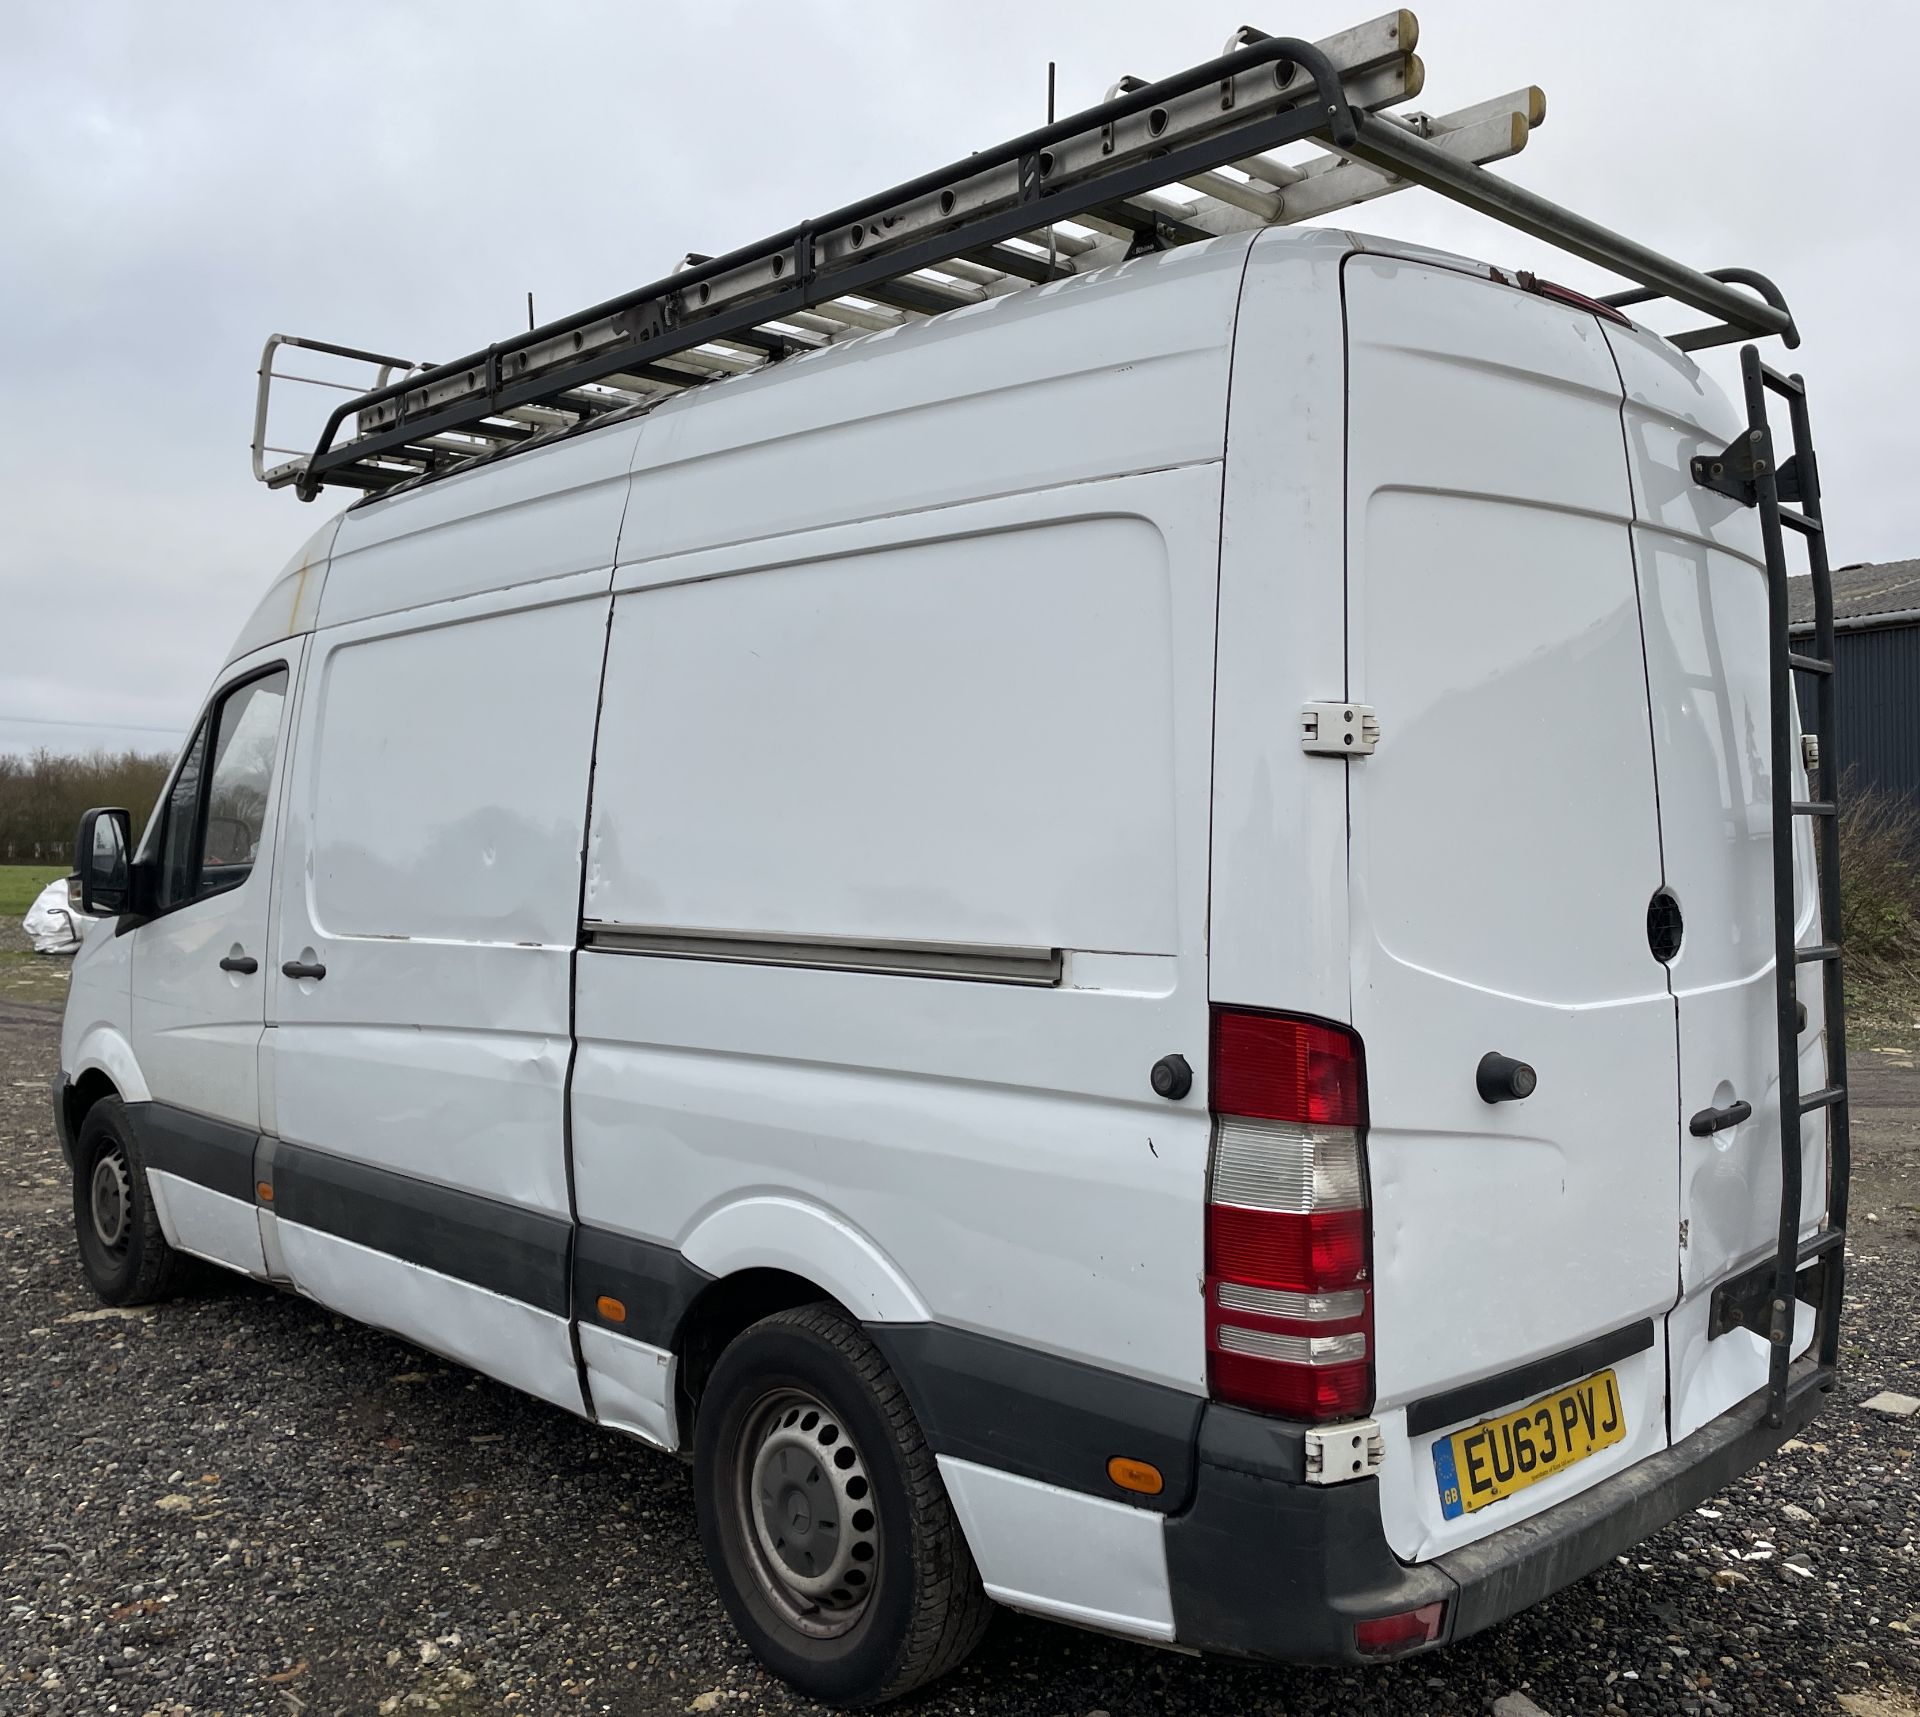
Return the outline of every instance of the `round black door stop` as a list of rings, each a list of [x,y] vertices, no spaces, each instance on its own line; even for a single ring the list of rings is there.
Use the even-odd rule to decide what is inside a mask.
[[[1481,1098],[1489,1104],[1526,1099],[1537,1088],[1537,1075],[1534,1068],[1523,1061],[1495,1052],[1488,1052],[1479,1062],[1476,1071],[1476,1085]]]
[[[1155,1093],[1170,1101],[1177,1101],[1185,1097],[1192,1090],[1193,1078],[1191,1067],[1183,1056],[1177,1053],[1160,1058],[1151,1069],[1150,1082]]]

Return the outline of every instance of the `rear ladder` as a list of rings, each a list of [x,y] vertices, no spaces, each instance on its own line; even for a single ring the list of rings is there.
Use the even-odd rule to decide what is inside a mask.
[[[1833,1386],[1837,1361],[1850,1164],[1841,931],[1833,603],[1818,480],[1803,379],[1773,370],[1750,344],[1741,350],[1747,429],[1721,452],[1693,460],[1695,481],[1759,510],[1768,582],[1771,679],[1772,854],[1781,1136],[1781,1204],[1775,1257],[1715,1292],[1712,1333],[1743,1325],[1770,1342],[1769,1421],[1782,1424],[1790,1395]],[[1804,1244],[1798,1239],[1804,1180],[1800,1118],[1824,1109],[1828,1128],[1827,1226]],[[1807,964],[1820,966],[1823,986],[1826,1076],[1818,1090],[1801,1092],[1799,1050],[1804,1014],[1799,997],[1799,973]],[[1793,842],[1796,817],[1813,818],[1821,940],[1803,947],[1797,940]],[[1805,539],[1814,600],[1813,654],[1795,653],[1790,636],[1785,535],[1790,529]],[[1811,682],[1816,714],[1806,763],[1812,798],[1794,799],[1794,675]],[[1793,1306],[1804,1290],[1816,1310],[1814,1366],[1793,1369]],[[1785,399],[1793,450],[1783,463],[1775,459],[1767,395]]]

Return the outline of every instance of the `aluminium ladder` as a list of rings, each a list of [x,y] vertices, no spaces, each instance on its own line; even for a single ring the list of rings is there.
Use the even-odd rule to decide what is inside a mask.
[[[1800,338],[1781,292],[1751,269],[1695,270],[1485,170],[1516,153],[1544,118],[1544,96],[1534,86],[1439,117],[1386,111],[1416,97],[1425,81],[1414,14],[1400,9],[1314,43],[1239,29],[1221,57],[1154,83],[1123,77],[1099,105],[717,258],[694,256],[654,283],[436,366],[278,333],[268,340],[259,371],[253,444],[255,477],[312,501],[325,486],[381,494],[556,439],[816,348],[1090,272],[1142,252],[1330,214],[1416,183],[1637,283],[1604,301],[1617,308],[1668,298],[1712,319],[1670,338],[1684,351],[1776,335],[1791,349]],[[1833,1385],[1842,1284],[1849,1153],[1840,944],[1835,762],[1830,744],[1808,755],[1816,798],[1794,801],[1793,674],[1817,682],[1817,740],[1834,732],[1831,592],[1803,385],[1764,366],[1751,345],[1742,353],[1749,429],[1726,449],[1695,461],[1695,479],[1760,509],[1769,584],[1773,830],[1782,1197],[1775,1255],[1715,1292],[1712,1329],[1751,1328],[1771,1343],[1768,1414],[1778,1424],[1791,1398]],[[345,392],[310,451],[268,444],[269,400],[283,380]],[[1821,1109],[1828,1119],[1829,1223],[1804,1249],[1798,1239],[1803,1174],[1798,1117]],[[1788,642],[1784,530],[1808,539],[1816,600],[1815,656],[1794,655]],[[1798,968],[1817,962],[1825,983],[1826,1084],[1800,1092]],[[1823,942],[1802,949],[1795,934],[1792,830],[1796,816],[1814,817]],[[282,346],[371,368],[370,386],[277,370]],[[1818,1312],[1814,1361],[1791,1364],[1793,1307],[1803,1273]],[[1787,400],[1796,453],[1776,471],[1765,403],[1770,392]]]
[[[1762,277],[1734,269],[1714,276],[1675,262],[1485,171],[1484,163],[1516,154],[1545,115],[1544,95],[1533,86],[1439,117],[1386,111],[1417,96],[1424,81],[1415,16],[1401,9],[1314,43],[1237,30],[1224,56],[1153,84],[1124,77],[1101,104],[719,258],[690,257],[667,278],[446,363],[429,367],[367,351],[275,335],[262,355],[253,446],[255,476],[311,500],[326,485],[380,492],[536,443],[833,342],[1089,272],[1136,253],[1325,215],[1418,182],[1715,317],[1677,339],[1686,348],[1773,334],[1798,342],[1782,298]],[[315,382],[347,393],[308,453],[268,444],[267,421],[275,381]],[[277,371],[280,346],[304,347],[373,367],[370,387]],[[1281,153],[1293,145],[1316,152],[1299,161]]]

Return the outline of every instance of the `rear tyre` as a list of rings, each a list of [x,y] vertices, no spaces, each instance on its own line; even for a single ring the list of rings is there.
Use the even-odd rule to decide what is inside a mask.
[[[702,1394],[695,1434],[695,1485],[700,1535],[726,1607],[745,1640],[768,1667],[814,1697],[840,1705],[873,1705],[898,1696],[956,1667],[980,1641],[992,1612],[932,1456],[891,1371],[857,1324],[829,1304],[776,1313],[747,1330],[723,1352]]]
[[[96,1296],[105,1304],[120,1306],[145,1304],[165,1297],[177,1278],[182,1260],[163,1236],[142,1160],[121,1100],[109,1097],[93,1103],[83,1122],[75,1145],[73,1194],[76,1235],[83,1268]]]

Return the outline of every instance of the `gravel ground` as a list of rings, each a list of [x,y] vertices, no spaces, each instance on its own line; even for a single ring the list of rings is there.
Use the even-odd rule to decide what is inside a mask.
[[[818,1710],[761,1672],[732,1634],[702,1565],[683,1467],[302,1301],[220,1275],[170,1305],[128,1316],[95,1307],[71,1251],[67,1181],[45,1110],[64,974],[0,949],[0,1262],[9,1282],[0,1317],[0,1713],[182,1717],[359,1713],[746,1713]],[[1915,1263],[1920,1257],[1920,1080],[1910,1048],[1860,1053],[1858,1228],[1845,1387],[1805,1441],[1617,1564],[1519,1619],[1441,1655],[1375,1671],[1260,1670],[1155,1652],[1004,1614],[971,1664],[906,1708],[922,1714],[1306,1714],[1851,1712],[1856,1717],[1920,1717],[1920,1507],[1912,1484],[1920,1420],[1886,1420],[1856,1405],[1883,1386],[1920,1394]]]

